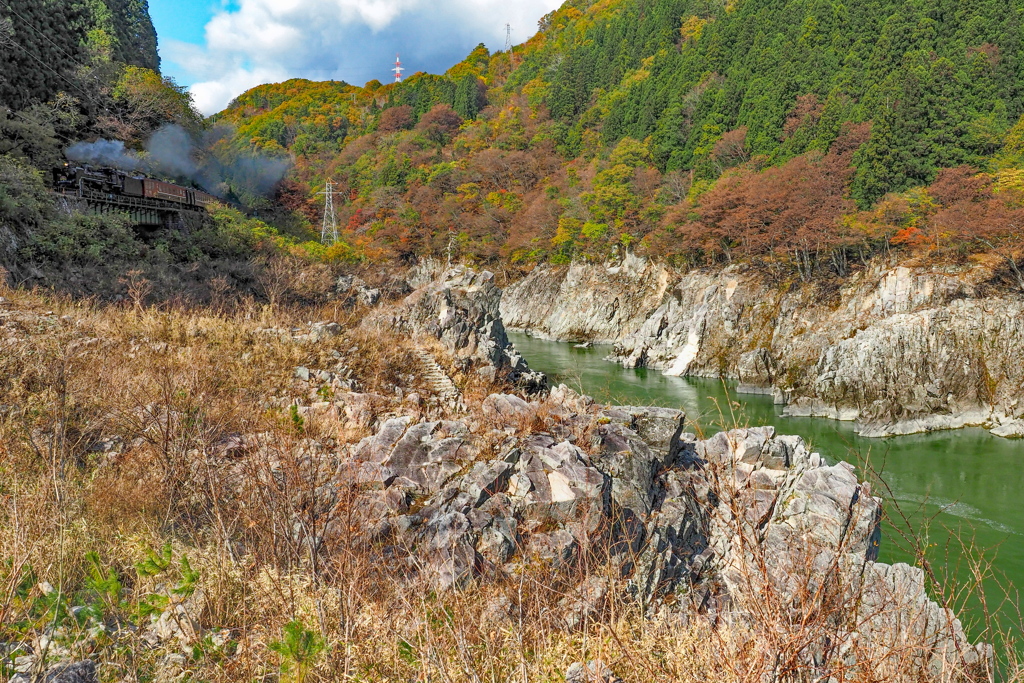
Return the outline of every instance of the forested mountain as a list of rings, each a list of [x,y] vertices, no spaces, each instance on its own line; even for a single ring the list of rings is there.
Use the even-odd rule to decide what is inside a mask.
[[[319,221],[315,192],[329,175],[344,188],[345,239],[366,259],[457,251],[463,258],[562,261],[581,256],[603,257],[622,247],[693,263],[748,257],[762,260],[781,273],[847,272],[852,260],[894,248],[955,251],[958,256],[992,248],[1012,257],[1019,249],[1007,225],[1017,225],[1024,145],[1020,1],[1012,0],[953,1],[881,0],[845,4],[820,0],[572,0],[541,20],[538,34],[510,54],[491,54],[482,46],[443,75],[416,74],[400,84],[355,86],[298,81],[260,87],[242,96],[217,118],[238,127],[229,144],[297,157],[295,172],[279,193],[281,201]]]
[[[187,91],[160,75],[156,33],[150,18],[146,0],[0,0],[0,154],[20,158],[43,170],[63,160],[63,149],[80,140],[101,137],[137,144],[147,138],[156,127],[168,121],[177,121],[197,130],[202,120],[193,110]]]
[[[744,152],[776,164],[812,148],[827,150],[845,121],[874,121],[872,140],[858,155],[853,194],[864,205],[887,192],[933,180],[937,168],[981,163],[998,148],[1003,133],[1021,114],[1020,8],[1016,2],[900,1],[851,2],[742,0],[724,3],[686,0],[662,1],[603,3],[589,7],[566,6],[550,20],[550,36],[509,79],[510,86],[531,84],[541,90],[553,118],[568,127],[563,137],[570,153],[580,153],[586,131],[599,131],[602,144],[611,145],[626,136],[649,140],[654,161],[661,170],[694,169],[700,176],[713,177],[721,170],[712,149],[727,131],[744,131]]]
[[[149,16],[147,0],[0,0],[0,102],[15,111],[51,99],[60,91],[76,92],[88,86],[79,73],[83,68],[104,59],[154,70],[159,70],[156,34]]]

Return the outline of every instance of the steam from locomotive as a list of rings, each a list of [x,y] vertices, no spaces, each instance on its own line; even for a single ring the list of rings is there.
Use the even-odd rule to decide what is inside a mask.
[[[122,141],[102,140],[75,143],[65,151],[65,156],[72,162],[93,167],[106,167],[129,173],[139,173],[173,179],[183,184],[195,185],[217,197],[244,202],[246,196],[261,196],[267,194],[284,176],[290,166],[289,160],[266,157],[250,152],[235,154],[227,161],[210,152],[213,147],[227,132],[220,127],[207,132],[201,144],[197,145],[188,131],[178,125],[168,124],[156,131],[146,143],[144,155],[127,149]]]

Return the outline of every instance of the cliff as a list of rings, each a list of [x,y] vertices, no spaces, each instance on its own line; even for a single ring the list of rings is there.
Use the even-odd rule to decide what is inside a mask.
[[[670,375],[717,376],[739,380],[740,391],[771,392],[793,416],[819,416],[859,422],[862,435],[883,436],[981,425],[1001,436],[1024,435],[1024,408],[1017,402],[1024,379],[1019,341],[1024,338],[1021,299],[1007,294],[989,295],[984,285],[992,274],[982,266],[938,268],[878,263],[835,286],[773,283],[760,272],[739,266],[682,273],[632,257],[621,265],[575,264],[567,268],[541,267],[505,291],[501,313],[511,327],[549,338],[615,344],[609,359],[629,367],[651,367]]]

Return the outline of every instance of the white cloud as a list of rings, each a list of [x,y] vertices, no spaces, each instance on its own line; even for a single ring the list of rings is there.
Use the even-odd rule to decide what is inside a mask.
[[[504,48],[506,22],[514,26],[514,42],[523,42],[535,33],[537,19],[561,5],[560,0],[439,0],[241,0],[236,10],[220,10],[206,26],[203,47],[167,40],[161,49],[166,59],[194,77],[192,92],[200,110],[209,115],[225,107],[233,97],[256,85],[295,77],[344,80],[358,85],[375,78],[385,82],[396,53],[400,53],[408,74],[418,71],[440,72],[466,55],[477,43],[484,42],[493,50]]]

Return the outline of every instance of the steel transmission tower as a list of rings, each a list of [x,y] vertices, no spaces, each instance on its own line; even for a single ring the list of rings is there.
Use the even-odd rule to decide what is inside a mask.
[[[509,55],[510,59],[510,63],[514,63],[514,59],[512,37],[512,30],[511,24],[507,23],[505,27],[506,33],[505,52]]]
[[[402,78],[402,73],[405,69],[402,67],[402,63],[400,61],[399,55],[396,54],[396,58],[395,67],[391,70],[395,72],[395,82],[401,82]]]
[[[333,189],[334,184],[332,178],[326,181],[325,191],[317,194],[325,195],[325,202],[321,235],[321,242],[325,244],[335,244],[339,239],[336,211],[334,205],[333,197],[336,193]]]

